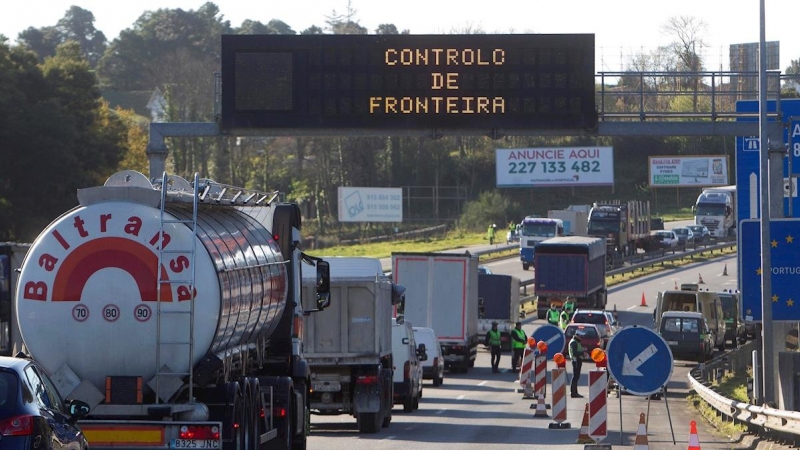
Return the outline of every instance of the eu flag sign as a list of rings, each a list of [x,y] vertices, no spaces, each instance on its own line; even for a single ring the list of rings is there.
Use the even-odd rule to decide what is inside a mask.
[[[770,299],[764,299],[772,304],[773,321],[800,322],[800,219],[770,219],[770,243],[772,295]],[[739,241],[738,246],[739,252],[742,306],[743,315],[750,316],[756,321],[762,321],[761,276],[761,237],[759,220],[743,220],[740,224]]]

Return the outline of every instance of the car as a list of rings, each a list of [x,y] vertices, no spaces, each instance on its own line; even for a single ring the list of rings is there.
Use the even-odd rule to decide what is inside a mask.
[[[739,307],[739,295],[734,292],[725,290],[718,293],[721,301],[724,316],[726,324],[726,330],[725,337],[726,341],[730,341],[734,348],[738,347],[738,344],[746,341],[746,334],[745,325]]]
[[[592,351],[596,348],[606,349],[605,348],[606,341],[602,338],[602,333],[597,325],[589,323],[576,323],[572,324],[568,324],[564,331],[565,337],[565,344],[562,351],[565,356],[568,356],[568,343],[577,332],[581,337],[581,343],[585,352],[584,359],[589,358]]]
[[[666,311],[662,316],[659,327],[658,332],[668,345],[675,359],[693,359],[701,364],[712,357],[714,349],[714,339],[703,315],[698,312],[676,311]]]
[[[661,249],[669,250],[677,248],[679,245],[680,240],[674,231],[670,230],[660,230],[658,231],[654,231],[652,235],[657,247]]]
[[[478,268],[478,274],[481,275],[491,275],[492,273],[491,268],[490,270],[487,266],[481,265],[479,265]]]
[[[679,240],[679,247],[685,249],[687,245],[694,243],[694,234],[690,228],[686,227],[679,227],[671,229],[677,236]]]
[[[710,232],[706,226],[702,225],[689,225],[685,228],[689,228],[693,232],[694,236],[694,242],[698,244],[704,244],[708,243],[711,239]]]
[[[579,309],[574,312],[570,323],[591,323],[597,325],[601,332],[603,338],[607,341],[613,334],[612,322],[603,310]]]
[[[608,319],[611,326],[611,330],[612,330],[611,334],[612,336],[623,326],[618,320],[615,311],[603,310],[604,313]]]
[[[419,408],[419,402],[423,394],[422,379],[423,375],[422,362],[428,359],[424,343],[417,346],[413,326],[410,322],[400,319],[392,318],[392,355],[394,366],[393,383],[394,391],[393,404],[402,404],[404,412],[412,412]]]
[[[83,433],[77,425],[77,421],[89,413],[90,407],[87,403],[77,400],[64,401],[44,368],[34,361],[25,357],[0,357],[0,431],[3,435],[0,439],[0,448],[5,449],[65,448],[79,450],[87,450],[88,443]]]
[[[428,358],[422,362],[423,375],[423,379],[428,379],[433,381],[433,386],[439,386],[443,384],[445,368],[441,345],[435,332],[432,328],[414,326],[413,331],[417,344],[424,344]]]

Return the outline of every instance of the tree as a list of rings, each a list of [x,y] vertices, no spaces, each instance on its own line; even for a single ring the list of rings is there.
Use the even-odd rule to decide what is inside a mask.
[[[696,73],[703,71],[703,62],[700,54],[707,44],[703,41],[703,34],[707,28],[707,24],[703,21],[690,16],[673,17],[662,27],[662,32],[675,38],[669,47],[678,60],[677,70],[695,73],[695,75],[690,75],[685,78],[687,84],[693,92],[693,111],[697,112],[698,93],[703,79]]]
[[[31,27],[20,33],[18,37],[18,43],[37,53],[41,63],[47,58],[55,55],[57,46],[68,41],[74,41],[79,44],[83,55],[88,61],[92,68],[96,67],[105,50],[107,43],[105,35],[94,27],[95,18],[91,12],[77,6],[72,6],[58,22],[56,26],[44,27],[39,29]]]

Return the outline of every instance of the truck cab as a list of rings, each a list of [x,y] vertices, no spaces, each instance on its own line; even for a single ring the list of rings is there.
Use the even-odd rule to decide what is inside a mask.
[[[695,216],[695,224],[699,225],[703,225],[707,227],[712,238],[719,239],[723,239],[734,235],[736,227],[735,202],[736,186],[729,186],[727,187],[709,188],[704,190],[698,197],[693,208]]]
[[[539,243],[549,238],[564,236],[564,225],[562,219],[544,218],[528,216],[521,222],[520,237],[520,257],[522,264],[524,270],[528,270],[533,263],[534,259],[534,247]]]

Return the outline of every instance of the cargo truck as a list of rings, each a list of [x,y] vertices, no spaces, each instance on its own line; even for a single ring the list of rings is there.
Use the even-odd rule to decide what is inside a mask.
[[[639,248],[648,251],[656,249],[656,244],[650,233],[651,219],[649,201],[634,201],[625,202],[617,201],[604,201],[594,203],[589,213],[588,230],[588,236],[605,237],[608,254],[615,256],[627,256],[635,254]]]
[[[547,239],[558,236],[564,236],[564,226],[563,221],[559,219],[528,216],[521,222],[520,237],[520,257],[522,264],[523,270],[528,270],[533,264],[534,260],[533,255],[535,246],[539,243]]]
[[[401,253],[397,252],[392,254],[392,274],[395,284],[406,287],[404,307],[395,309],[395,316],[401,315],[415,326],[431,328],[435,331],[441,343],[446,369],[456,372],[466,373],[474,364],[480,339],[478,329],[479,314],[478,291],[478,257],[469,254],[437,253]]]
[[[188,448],[255,449],[306,449],[309,430],[309,369],[302,353],[302,323],[305,316],[329,306],[329,265],[300,251],[301,214],[297,205],[277,202],[278,194],[251,191],[195,178],[192,182],[167,174],[153,182],[140,172],[126,171],[113,174],[103,186],[78,190],[78,206],[57,218],[34,240],[22,264],[15,301],[19,331],[30,356],[48,370],[63,396],[88,402],[92,411],[79,423],[92,449]],[[300,296],[303,271],[310,271],[316,277],[316,289]]]
[[[304,325],[303,354],[309,366],[311,383],[310,406],[312,413],[325,415],[348,414],[356,418],[359,431],[363,433],[373,433],[390,424],[393,405],[393,371],[404,369],[393,367],[392,348],[392,308],[402,300],[402,288],[394,285],[382,270],[380,260],[372,258],[323,257],[330,265],[330,282],[331,306],[325,310],[307,317]],[[304,274],[303,287],[306,296],[313,296],[317,281],[312,274]]]
[[[560,308],[569,296],[575,300],[576,308],[606,309],[606,246],[604,238],[570,236],[549,239],[540,243],[534,250],[536,276],[534,286],[537,297],[537,313],[539,319],[544,319],[551,303]]]
[[[580,209],[573,210],[567,209],[565,210],[549,210],[547,214],[548,218],[559,219],[563,222],[564,231],[564,235],[569,236],[586,236],[588,233],[588,212]]]
[[[22,340],[17,326],[14,300],[19,272],[30,244],[24,243],[5,242],[0,244],[0,356],[12,356],[22,349]]]
[[[707,227],[712,238],[717,239],[723,239],[735,236],[737,216],[736,209],[736,185],[731,186],[719,187],[704,189],[698,197],[693,209],[695,216],[695,224],[699,225],[703,225]]]
[[[482,337],[491,327],[492,322],[498,322],[498,330],[501,334],[501,343],[503,350],[507,351],[511,349],[511,340],[510,333],[518,319],[520,307],[520,280],[513,276],[494,274],[479,274],[478,278],[479,306],[479,333]]]

